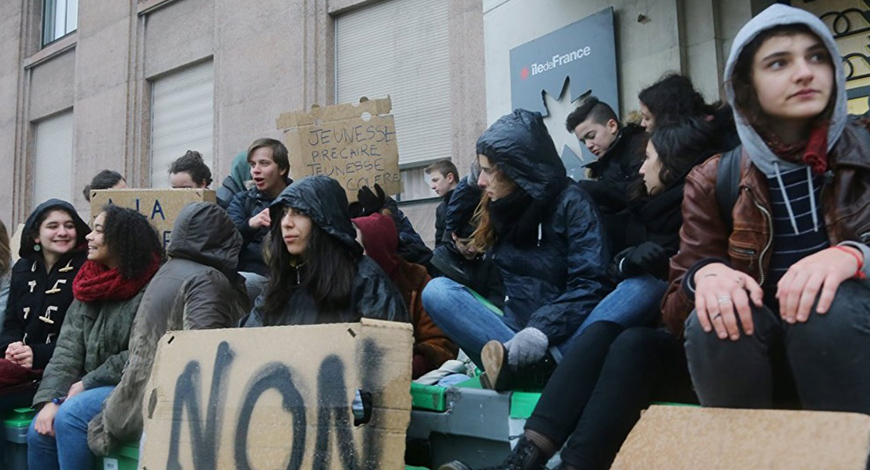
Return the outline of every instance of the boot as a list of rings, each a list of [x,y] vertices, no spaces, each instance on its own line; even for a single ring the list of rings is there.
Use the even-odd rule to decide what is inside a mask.
[[[550,458],[540,449],[522,435],[511,453],[501,465],[493,466],[477,469],[478,470],[546,470],[545,465]],[[453,461],[439,467],[439,470],[474,470],[460,461]]]
[[[511,370],[507,360],[507,350],[501,342],[493,340],[486,343],[481,352],[481,361],[485,372],[481,377],[481,383],[484,388],[500,391],[509,390],[513,382]]]
[[[515,389],[543,389],[557,365],[549,351],[541,361],[521,367],[518,371],[512,370],[507,361],[507,350],[502,343],[494,340],[486,343],[481,352],[481,361],[485,371],[481,378],[481,383],[484,388],[500,391]]]

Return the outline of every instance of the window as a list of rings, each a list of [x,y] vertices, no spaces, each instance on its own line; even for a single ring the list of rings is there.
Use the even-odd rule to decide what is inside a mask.
[[[362,95],[374,99],[391,95],[405,191],[400,198],[406,200],[434,197],[421,169],[432,161],[451,157],[452,139],[450,124],[450,76],[447,2],[426,0],[387,0],[337,17],[335,23],[336,63],[336,103],[357,102]]]
[[[38,204],[50,198],[57,198],[67,201],[72,201],[73,149],[73,112],[69,111],[40,121],[35,124],[34,181],[34,203]]]
[[[77,24],[78,0],[43,0],[43,45],[46,45],[76,30]]]
[[[212,61],[206,61],[154,81],[152,86],[151,147],[151,188],[170,188],[168,171],[173,161],[184,155],[187,150],[195,150],[201,153],[206,164],[213,170],[214,82],[214,71]]]

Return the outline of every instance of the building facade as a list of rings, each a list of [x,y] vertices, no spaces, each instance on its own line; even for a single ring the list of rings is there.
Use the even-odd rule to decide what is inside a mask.
[[[10,228],[23,221],[34,205],[50,196],[71,200],[84,214],[90,211],[81,189],[104,167],[124,174],[130,187],[168,187],[168,164],[190,148],[201,152],[212,169],[216,186],[228,173],[232,158],[258,137],[282,138],[274,123],[280,113],[318,106],[391,95],[396,124],[405,191],[400,197],[404,209],[427,242],[433,242],[435,201],[421,169],[437,158],[451,158],[463,174],[475,157],[474,142],[489,123],[511,110],[509,50],[612,6],[613,10],[620,113],[637,109],[636,93],[669,70],[688,74],[710,102],[720,98],[722,71],[733,36],[750,17],[773,2],[766,0],[265,0],[242,2],[227,0],[14,0],[0,3],[3,47],[0,56],[0,149],[6,184],[0,185],[0,217]],[[567,96],[548,119],[559,121],[577,97]],[[858,0],[837,0],[839,10],[869,8]],[[828,1],[796,0],[791,3],[817,9]]]

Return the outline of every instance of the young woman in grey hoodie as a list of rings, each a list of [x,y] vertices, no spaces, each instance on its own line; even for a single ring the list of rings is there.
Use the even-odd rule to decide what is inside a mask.
[[[663,303],[663,317],[672,331],[685,334],[690,373],[703,406],[754,408],[789,407],[870,413],[870,284],[865,280],[870,230],[870,134],[864,121],[848,117],[844,73],[835,41],[824,23],[807,11],[775,4],[747,23],[735,38],[725,72],[726,90],[742,145],[734,178],[740,184],[731,201],[721,193],[726,186],[717,181],[717,170],[730,164],[716,156],[694,170],[686,180],[680,252],[671,260],[671,284]]]

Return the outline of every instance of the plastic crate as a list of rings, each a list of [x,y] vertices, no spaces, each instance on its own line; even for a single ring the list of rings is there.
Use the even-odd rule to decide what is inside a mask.
[[[35,415],[35,410],[28,408],[20,408],[15,410],[3,420],[5,447],[3,468],[10,470],[27,470],[27,433],[32,420]]]

